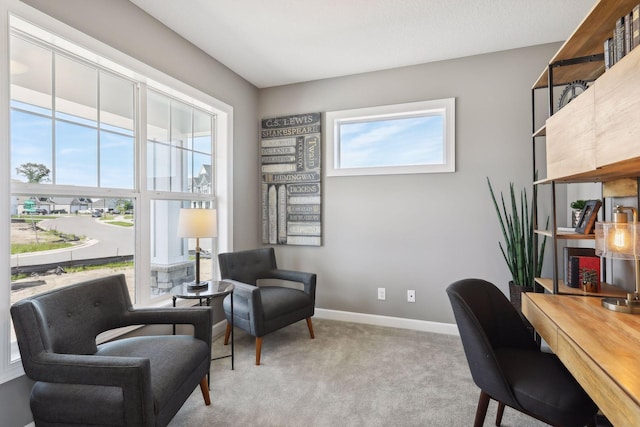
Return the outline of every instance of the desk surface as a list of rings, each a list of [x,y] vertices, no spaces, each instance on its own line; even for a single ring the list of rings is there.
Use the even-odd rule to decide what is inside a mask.
[[[601,307],[601,298],[527,293],[522,297],[522,311],[537,331],[596,403],[609,420],[616,426],[640,426],[640,315],[635,315],[611,311]]]

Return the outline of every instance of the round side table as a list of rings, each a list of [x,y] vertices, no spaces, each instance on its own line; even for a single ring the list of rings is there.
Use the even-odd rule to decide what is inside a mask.
[[[173,307],[176,307],[176,302],[177,298],[186,299],[199,299],[199,303],[202,307],[203,300],[206,301],[206,305],[210,307],[212,299],[230,295],[231,301],[231,354],[214,358],[211,360],[216,360],[229,357],[231,358],[231,368],[234,369],[234,336],[233,296],[234,284],[223,281],[206,281],[208,284],[207,288],[197,289],[193,290],[188,288],[188,284],[177,285],[170,290],[173,302]],[[175,335],[175,324],[173,330]]]

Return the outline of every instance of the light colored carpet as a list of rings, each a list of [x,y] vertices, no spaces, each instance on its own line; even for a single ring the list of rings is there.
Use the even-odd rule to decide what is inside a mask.
[[[316,339],[311,340],[304,321],[264,337],[261,366],[255,366],[254,338],[236,328],[235,338],[235,370],[230,370],[230,358],[212,361],[211,392],[212,405],[205,406],[198,387],[171,423],[171,427],[210,425],[215,426],[307,427],[352,426],[471,426],[473,422],[479,391],[472,381],[459,337],[391,328],[319,319],[313,319]],[[524,427],[545,425],[510,408],[506,408],[502,425]],[[491,402],[484,426],[494,426],[497,403]],[[228,350],[219,339],[214,342],[214,356],[223,354]]]

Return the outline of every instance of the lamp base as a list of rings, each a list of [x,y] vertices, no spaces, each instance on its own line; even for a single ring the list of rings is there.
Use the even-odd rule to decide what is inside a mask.
[[[636,300],[631,300],[623,298],[603,298],[601,301],[602,306],[610,310],[625,313],[636,314],[640,314],[640,301]]]
[[[207,289],[209,285],[207,282],[202,282],[198,283],[192,282],[187,284],[187,289],[190,291],[197,291],[205,289]]]

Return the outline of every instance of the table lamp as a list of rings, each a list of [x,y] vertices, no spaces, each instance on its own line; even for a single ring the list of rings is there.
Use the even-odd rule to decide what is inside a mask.
[[[628,207],[617,205],[614,210],[612,222],[597,222],[595,230],[596,243],[595,247],[596,255],[608,258],[631,260],[635,261],[635,292],[627,293],[627,298],[604,298],[601,305],[610,310],[628,313],[640,313],[640,262],[639,257],[640,251],[638,247],[640,243],[637,210],[632,207]],[[624,211],[631,211],[633,215],[633,223],[628,223],[628,214]]]
[[[196,257],[195,266],[195,281],[187,286],[189,290],[203,289],[208,287],[208,282],[200,282],[200,255],[201,249],[199,243],[199,238],[208,238],[217,237],[217,214],[215,209],[206,209],[180,208],[178,227],[178,237],[196,238],[196,244],[195,253]]]

